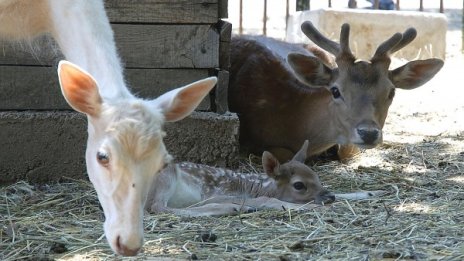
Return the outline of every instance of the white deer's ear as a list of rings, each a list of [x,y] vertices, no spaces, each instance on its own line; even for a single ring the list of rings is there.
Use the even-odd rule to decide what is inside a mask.
[[[216,77],[211,77],[193,83],[186,86],[175,89],[164,94],[159,97],[152,102],[161,109],[165,117],[166,121],[171,122],[180,120],[191,114],[194,109],[198,106],[205,96],[209,93],[212,88],[216,85],[217,79]]]
[[[332,77],[332,69],[324,65],[318,58],[297,53],[290,53],[287,58],[289,64],[298,80],[312,87],[321,87],[329,85],[331,81]]]
[[[66,61],[60,61],[58,68],[58,72],[59,80],[63,96],[71,107],[77,111],[84,113],[90,116],[97,117],[100,113],[102,101],[101,97],[99,93],[97,84],[93,77],[76,65]]]
[[[262,157],[262,162],[263,168],[266,174],[270,177],[275,179],[279,174],[279,171],[280,163],[277,158],[274,157],[270,152],[266,151],[264,151]]]
[[[413,89],[419,87],[427,82],[434,77],[436,73],[438,73],[444,64],[443,60],[437,59],[429,59],[425,60],[420,60],[412,61],[390,72],[390,78],[392,82],[395,86],[397,88],[408,90]]]
[[[292,160],[297,161],[303,163],[305,163],[307,157],[307,153],[309,142],[310,141],[306,140],[305,141],[301,148],[295,155]]]

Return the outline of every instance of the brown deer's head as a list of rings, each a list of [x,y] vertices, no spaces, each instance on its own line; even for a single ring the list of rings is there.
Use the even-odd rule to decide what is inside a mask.
[[[298,79],[302,82],[312,87],[322,87],[327,89],[332,95],[330,110],[332,110],[330,114],[333,119],[326,119],[334,122],[334,126],[339,134],[337,140],[338,144],[354,144],[361,148],[374,148],[382,142],[382,128],[397,88],[408,90],[419,87],[431,79],[443,66],[443,61],[438,59],[432,59],[412,61],[394,70],[388,70],[391,62],[390,55],[407,45],[416,37],[417,33],[414,28],[407,29],[403,34],[397,33],[380,45],[370,61],[358,61],[352,53],[349,46],[349,34],[350,28],[348,24],[342,24],[339,44],[325,37],[308,21],[303,23],[301,27],[306,36],[323,49],[335,55],[337,67],[333,69],[326,66],[318,58],[295,53],[288,54],[288,62]]]

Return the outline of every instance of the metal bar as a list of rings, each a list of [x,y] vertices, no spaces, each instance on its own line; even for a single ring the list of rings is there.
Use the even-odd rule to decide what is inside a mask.
[[[332,6],[332,1],[330,0],[328,0],[328,7],[331,8]]]
[[[444,1],[442,0],[440,0],[440,13],[444,13]]]
[[[420,4],[419,11],[424,11],[423,2],[423,0],[420,0]]]

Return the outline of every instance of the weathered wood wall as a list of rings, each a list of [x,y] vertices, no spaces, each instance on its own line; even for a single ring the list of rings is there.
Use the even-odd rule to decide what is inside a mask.
[[[227,17],[227,0],[104,0],[115,35],[117,47],[125,67],[126,79],[133,93],[145,98],[153,98],[172,89],[212,75],[219,76],[218,86],[199,106],[199,111],[211,111],[219,113],[196,112],[183,121],[166,124],[166,145],[169,151],[176,159],[223,166],[232,166],[238,158],[238,120],[236,115],[224,114],[227,110],[227,94],[231,25],[219,19]],[[64,177],[85,178],[84,152],[87,133],[85,116],[71,110],[62,96],[58,81],[56,66],[62,57],[51,37],[43,36],[31,43],[16,43],[0,42],[0,184],[23,179],[42,182],[60,179]]]
[[[218,88],[227,88],[228,80],[230,30],[231,25],[219,19],[227,17],[227,0],[173,0],[169,1],[159,0],[106,0],[105,4],[114,32],[118,50],[126,69],[126,78],[133,92],[147,98],[157,97],[166,91],[212,75],[218,76],[221,84]],[[36,40],[31,44],[23,44],[0,42],[1,51],[0,56],[0,101],[0,110],[16,110],[23,109],[41,110],[70,109],[62,97],[58,85],[55,67],[62,56],[51,38],[45,36]],[[215,104],[215,94],[209,99],[205,99],[198,110],[215,110],[219,108],[227,108],[227,104],[219,105]]]

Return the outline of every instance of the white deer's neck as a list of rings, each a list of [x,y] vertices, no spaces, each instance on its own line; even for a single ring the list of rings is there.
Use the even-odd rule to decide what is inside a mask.
[[[118,57],[114,41],[113,32],[109,24],[103,5],[96,5],[94,1],[68,1],[57,4],[57,0],[51,0],[49,4],[54,5],[51,9],[52,25],[53,23],[52,33],[66,59],[76,64],[89,73],[95,78],[99,86],[100,94],[105,98],[112,99],[132,96],[125,85],[121,64]]]

